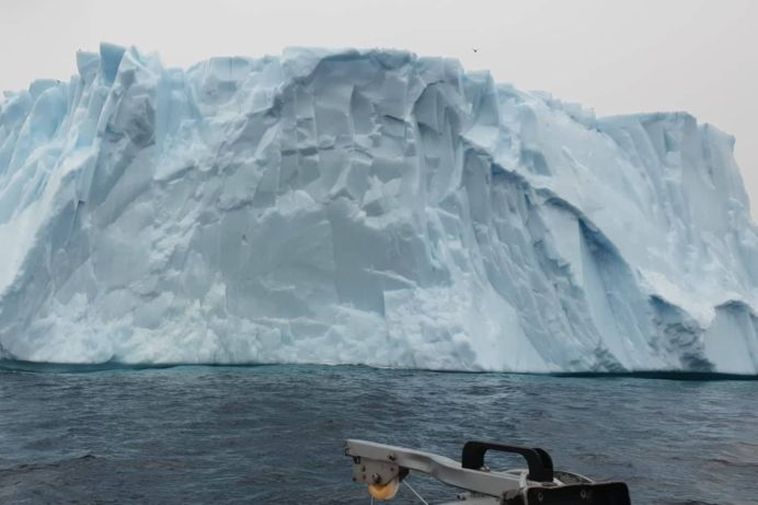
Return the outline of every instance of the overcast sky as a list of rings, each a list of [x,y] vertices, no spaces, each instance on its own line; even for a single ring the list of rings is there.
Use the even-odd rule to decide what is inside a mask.
[[[544,89],[565,100],[583,102],[602,115],[643,111],[686,110],[737,137],[736,154],[753,203],[753,216],[758,217],[758,98],[758,1],[752,0],[371,0],[241,0],[175,1],[145,0],[0,0],[0,90],[24,89],[33,78],[48,77],[67,79],[75,70],[76,49],[96,50],[100,40],[135,46],[146,52],[159,51],[164,64],[184,67],[213,55],[259,55],[280,53],[283,47],[297,45],[336,47],[392,47],[408,49],[424,55],[442,55],[460,58],[467,69],[489,69],[499,82],[510,82],[523,89]]]

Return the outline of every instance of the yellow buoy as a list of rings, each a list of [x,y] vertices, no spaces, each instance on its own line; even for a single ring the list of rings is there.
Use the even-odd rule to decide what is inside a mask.
[[[395,478],[384,484],[369,484],[368,487],[369,494],[375,499],[381,501],[391,500],[395,497],[399,489],[399,480]]]

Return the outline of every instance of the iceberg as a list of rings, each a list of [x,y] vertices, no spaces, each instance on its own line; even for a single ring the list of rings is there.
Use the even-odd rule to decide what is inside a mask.
[[[457,61],[399,51],[288,49],[279,57],[216,57],[186,69],[164,68],[157,56],[102,43],[99,53],[77,53],[78,73],[68,82],[37,80],[22,92],[6,92],[0,103],[0,355],[1,359],[65,363],[323,363],[456,370],[547,372],[691,371],[758,374],[758,229],[750,218],[749,203],[733,154],[734,138],[684,112],[603,117],[581,106],[495,82],[487,72],[466,72]]]

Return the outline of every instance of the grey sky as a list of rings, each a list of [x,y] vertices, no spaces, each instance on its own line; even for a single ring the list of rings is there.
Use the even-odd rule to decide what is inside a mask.
[[[423,54],[458,57],[468,69],[489,69],[499,82],[510,82],[523,89],[544,89],[561,98],[592,106],[600,115],[661,110],[686,110],[737,137],[736,155],[751,196],[753,217],[758,217],[758,135],[755,125],[758,115],[758,3],[753,0],[456,0],[265,0],[160,1],[156,0],[0,0],[0,89],[21,89],[36,77],[66,78],[75,71],[75,50],[96,50],[102,40],[159,52],[165,64],[184,67],[210,56],[235,54],[254,56],[279,53],[283,47],[297,45],[336,47],[392,47],[408,49]]]

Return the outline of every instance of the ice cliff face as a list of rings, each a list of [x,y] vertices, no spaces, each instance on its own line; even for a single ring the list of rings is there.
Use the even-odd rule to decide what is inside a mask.
[[[391,52],[324,52],[293,49],[274,59],[217,58],[184,71],[163,68],[157,58],[103,44],[99,54],[78,54],[79,74],[68,83],[38,80],[26,91],[7,95],[0,106],[0,355],[7,359],[60,362],[195,363],[284,362],[361,363],[384,366],[531,371],[691,370],[758,374],[758,234],[749,217],[748,202],[732,153],[733,139],[686,114],[658,114],[598,119],[580,107],[494,83],[488,75],[465,73],[455,61]]]

